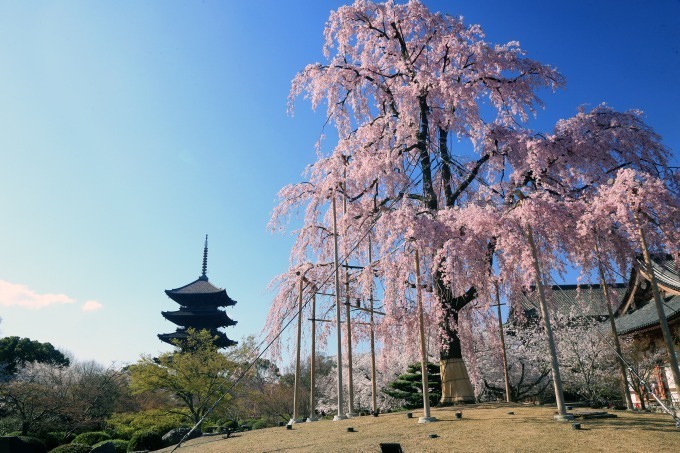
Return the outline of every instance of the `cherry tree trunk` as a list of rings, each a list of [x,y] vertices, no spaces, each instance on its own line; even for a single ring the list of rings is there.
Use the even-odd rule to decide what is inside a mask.
[[[440,370],[442,390],[442,397],[440,401],[443,405],[458,403],[475,403],[474,389],[472,385],[464,362],[462,358],[455,358],[451,357],[447,358],[440,358]]]
[[[441,327],[445,335],[444,346],[440,351],[440,369],[442,396],[440,402],[444,405],[458,403],[475,403],[475,398],[474,390],[462,356],[461,342],[457,327],[459,311],[477,296],[473,287],[464,296],[454,297],[450,289],[444,284],[441,274],[435,272],[435,289],[445,311],[445,318]]]

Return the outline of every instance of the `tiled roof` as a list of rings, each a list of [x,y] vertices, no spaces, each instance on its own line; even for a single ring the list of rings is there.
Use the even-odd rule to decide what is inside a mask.
[[[165,291],[166,295],[176,302],[183,306],[220,306],[224,307],[236,305],[236,302],[227,295],[226,290],[216,287],[210,283],[206,277],[203,276],[183,287]]]
[[[164,311],[160,313],[170,321],[181,326],[186,327],[202,328],[209,327],[225,327],[234,325],[238,322],[232,320],[225,312],[213,307],[204,308],[200,307],[187,308],[183,307],[179,310],[175,311]]]
[[[643,306],[632,312],[621,315],[621,316],[615,320],[618,334],[625,334],[656,325],[659,325],[659,317],[654,300],[652,299]],[[680,296],[671,296],[664,299],[663,309],[667,319],[670,321],[676,318],[680,318]]]
[[[165,291],[166,293],[181,294],[202,294],[215,293],[219,292],[224,291],[224,289],[218,288],[213,285],[209,282],[207,278],[199,277],[198,279],[182,287]]]
[[[220,348],[224,348],[236,345],[238,342],[232,340],[227,337],[224,333],[214,329],[210,330],[211,335],[218,337],[214,342],[215,345]],[[167,334],[157,334],[158,338],[163,341],[172,344],[172,340],[186,340],[188,336],[187,332],[183,329],[177,329],[175,332]]]
[[[676,268],[675,261],[669,256],[657,256],[659,255],[653,257],[652,261],[652,265],[654,273],[659,285],[666,287],[671,290],[680,291],[680,277]],[[641,262],[641,268],[646,270],[646,268]]]
[[[550,310],[565,316],[572,316],[576,311],[580,316],[597,317],[605,317],[609,315],[605,302],[604,294],[601,285],[555,285],[546,288],[546,297]],[[540,316],[538,293],[533,287],[530,292],[523,292],[514,303],[515,309],[521,306],[527,317]],[[608,292],[619,305],[627,289],[627,284],[619,283],[608,286]],[[618,307],[612,307],[613,312]]]

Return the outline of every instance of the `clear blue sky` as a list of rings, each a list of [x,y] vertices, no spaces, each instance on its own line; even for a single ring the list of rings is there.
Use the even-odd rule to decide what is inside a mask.
[[[339,1],[157,1],[53,1],[0,2],[0,318],[0,336],[16,335],[54,344],[82,359],[122,363],[134,362],[141,353],[155,354],[169,349],[155,334],[173,331],[175,326],[162,318],[159,311],[177,309],[162,291],[192,282],[200,274],[204,234],[210,234],[209,279],[239,302],[227,312],[239,325],[226,331],[233,340],[261,330],[272,295],[267,290],[268,281],[287,267],[290,238],[265,231],[278,189],[297,180],[315,155],[313,147],[324,122],[323,112],[314,115],[304,101],[299,101],[294,118],[285,114],[290,80],[304,65],[321,60],[322,31],[329,12],[344,3]],[[680,150],[680,3],[676,0],[624,0],[551,2],[518,0],[424,1],[431,9],[464,16],[467,22],[481,24],[491,42],[519,41],[530,57],[558,67],[567,78],[566,91],[543,96],[547,106],[533,126],[548,130],[557,119],[573,115],[580,104],[596,105],[604,101],[618,109],[640,108],[671,149]]]

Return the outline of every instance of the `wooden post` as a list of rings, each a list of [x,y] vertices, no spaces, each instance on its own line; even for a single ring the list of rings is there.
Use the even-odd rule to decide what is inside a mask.
[[[677,396],[680,397],[680,371],[673,341],[669,328],[658,286],[643,229],[636,213],[635,218],[637,224],[639,237],[642,247],[644,258],[654,297],[657,312],[664,340],[667,350],[669,363],[675,384],[676,392]]]
[[[342,393],[343,389],[342,380],[342,352],[341,313],[340,292],[339,269],[337,224],[336,201],[335,190],[333,190],[332,195],[333,232],[334,242],[335,293],[336,316],[337,334],[337,414],[334,418],[334,421],[342,420],[348,418],[342,413],[343,405],[343,400]]]
[[[350,287],[349,278],[349,267],[345,266],[345,300],[346,322],[346,335],[348,358],[348,412],[346,415],[351,418],[356,416],[359,414],[354,413],[354,400],[353,377],[352,346],[351,321]],[[346,196],[343,199],[343,212],[345,220],[345,237],[343,241],[346,255],[345,258],[347,264],[349,264],[349,255],[346,241],[347,233],[346,215],[347,213],[347,201]]]
[[[531,226],[527,225],[526,235],[531,248],[533,260],[533,264],[536,275],[536,282],[539,295],[539,300],[540,308],[548,343],[551,360],[551,367],[557,406],[559,415],[554,418],[561,420],[570,420],[574,417],[567,415],[563,392],[556,347],[554,339],[549,314],[542,281],[543,280],[536,247]]]
[[[502,348],[502,359],[504,376],[506,397],[506,402],[510,403],[512,400],[508,368],[506,351],[506,347],[504,337],[501,308],[500,290],[498,282],[495,285],[497,301],[498,320],[499,324],[500,339]]]
[[[630,394],[626,369],[626,365],[623,358],[613,313],[610,305],[610,301],[608,287],[605,280],[605,276],[600,259],[599,247],[596,239],[595,248],[598,264],[599,274],[606,306],[607,306],[608,314],[613,340],[622,381],[622,390],[627,409],[632,411],[634,408]]]
[[[300,366],[301,344],[302,304],[303,306],[303,287],[304,277],[299,271],[298,274],[300,276],[299,283],[298,311],[297,328],[296,358],[294,384],[293,407],[293,416],[289,423],[298,423],[302,421],[298,416],[298,402],[300,379]]]
[[[532,254],[534,271],[536,275],[536,281],[539,297],[539,304],[549,348],[549,352],[551,357],[551,368],[558,412],[554,419],[562,421],[571,420],[575,417],[571,415],[567,415],[559,366],[556,347],[554,340],[543,284],[543,279],[539,262],[537,248],[533,236],[533,232],[530,224],[527,224],[526,233]],[[521,202],[525,199],[524,195],[519,189],[515,192]]]
[[[427,353],[425,337],[424,320],[422,297],[422,288],[420,278],[420,274],[419,253],[417,249],[415,251],[415,269],[416,291],[419,318],[420,340],[421,371],[422,377],[423,408],[424,412],[424,416],[419,418],[419,423],[426,423],[436,421],[436,418],[430,416],[429,389],[427,363]]]
[[[316,342],[316,287],[312,286],[313,295],[312,299],[311,318],[312,327],[311,338],[311,348],[310,371],[310,414],[306,422],[311,422],[319,420],[315,416],[315,370],[316,362],[315,358]]]
[[[372,410],[375,414],[377,411],[377,393],[376,374],[375,351],[375,336],[374,313],[374,305],[372,285],[373,279],[371,281],[371,286],[369,295],[370,311],[370,338],[371,360],[371,371],[372,393]],[[372,272],[371,266],[372,262],[372,254],[371,237],[369,232],[368,239],[368,254],[369,270]]]

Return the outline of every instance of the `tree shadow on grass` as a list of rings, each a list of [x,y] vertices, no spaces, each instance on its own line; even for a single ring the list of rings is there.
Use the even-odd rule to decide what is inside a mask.
[[[675,426],[674,420],[668,415],[668,419],[660,419],[656,418],[652,419],[630,418],[629,417],[612,419],[600,419],[602,420],[592,419],[584,420],[583,423],[592,428],[604,427],[615,430],[639,430],[648,431],[671,432],[677,432],[678,430]]]

